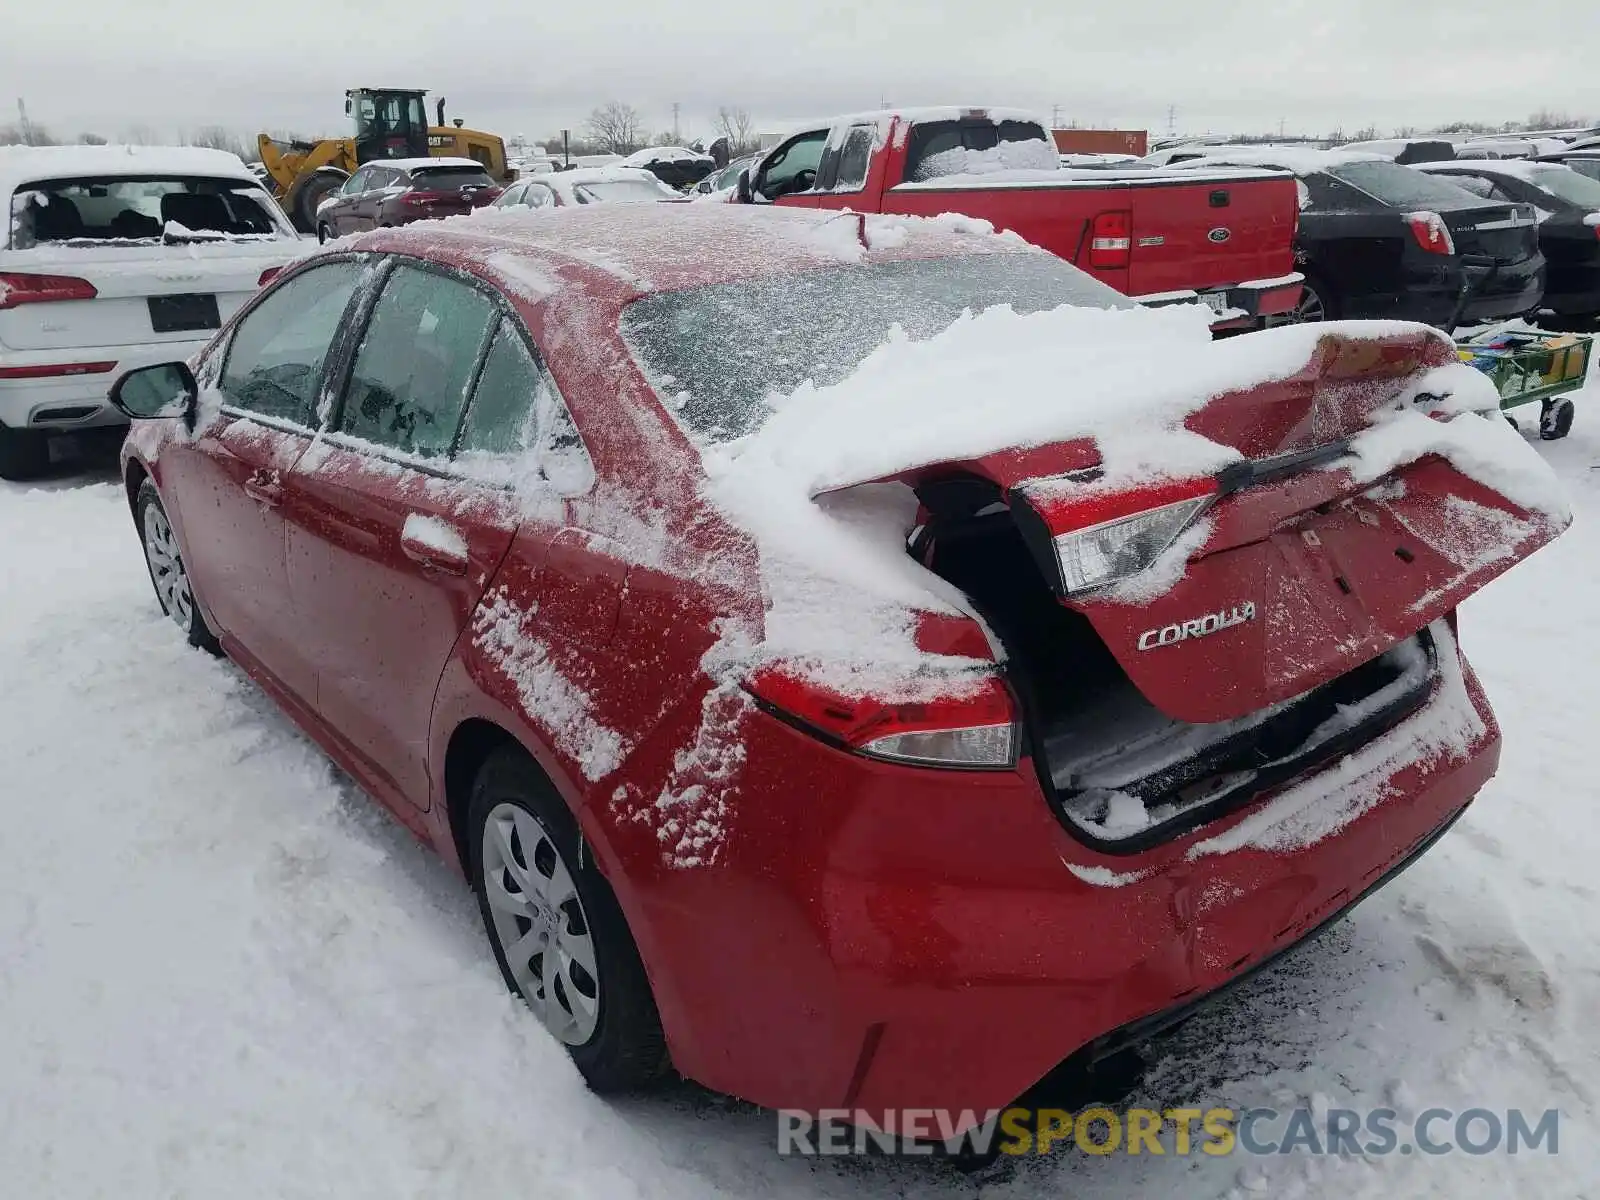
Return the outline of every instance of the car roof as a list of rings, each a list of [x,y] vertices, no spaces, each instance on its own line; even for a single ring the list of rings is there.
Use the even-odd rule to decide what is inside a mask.
[[[408,171],[436,167],[445,167],[486,169],[483,164],[472,158],[439,156],[373,160],[360,165],[364,167],[378,166],[394,168]]]
[[[234,153],[201,147],[137,146],[127,145],[76,146],[0,146],[0,195],[8,194],[26,183],[57,179],[126,176],[216,177],[233,179],[259,186],[258,179]]]
[[[619,304],[647,294],[832,267],[975,254],[1044,254],[1012,234],[996,234],[988,223],[963,217],[910,218],[770,207],[664,203],[651,205],[590,205],[549,210],[487,209],[471,215],[378,230],[340,242],[340,248],[412,254],[471,270],[532,304],[547,298],[558,281],[575,282],[591,294],[605,294]]]

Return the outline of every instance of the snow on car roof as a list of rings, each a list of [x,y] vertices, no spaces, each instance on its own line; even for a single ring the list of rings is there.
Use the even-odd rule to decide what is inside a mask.
[[[642,167],[654,162],[693,161],[711,161],[710,155],[684,147],[672,146],[657,146],[642,149],[623,159],[623,163],[628,166]]]
[[[471,158],[459,157],[437,156],[374,160],[364,165],[375,165],[395,168],[409,171],[434,167],[471,168],[485,169],[483,164]]]
[[[259,186],[258,179],[237,156],[229,152],[201,147],[107,145],[99,146],[0,146],[0,196],[28,183],[54,179],[127,175],[223,177]]]
[[[1365,151],[1308,149],[1303,147],[1267,148],[1230,147],[1215,153],[1208,152],[1203,158],[1170,164],[1169,170],[1185,170],[1220,165],[1231,165],[1283,169],[1298,175],[1312,174],[1353,162],[1388,161],[1385,156]]]
[[[356,247],[434,251],[482,264],[510,290],[535,303],[546,297],[553,274],[565,263],[576,263],[624,284],[619,301],[650,292],[700,286],[826,266],[979,253],[1044,253],[1013,234],[997,234],[988,222],[966,217],[913,218],[769,207],[669,203],[636,205],[594,204],[554,210],[484,209],[472,214],[359,235]],[[530,277],[540,279],[541,286],[524,285]]]
[[[1520,159],[1472,159],[1449,162],[1420,164],[1418,169],[1442,176],[1468,174],[1497,174],[1537,185],[1541,176],[1547,176],[1552,172],[1570,169],[1559,163],[1531,161]]]
[[[645,168],[610,165],[550,172],[529,176],[530,180],[548,187],[558,193],[563,204],[574,205],[579,203],[574,189],[584,185],[614,183],[627,183],[644,184],[659,190],[662,199],[676,198],[678,194]]]

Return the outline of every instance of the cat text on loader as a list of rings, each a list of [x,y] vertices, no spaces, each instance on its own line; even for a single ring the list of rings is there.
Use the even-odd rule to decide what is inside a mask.
[[[497,182],[505,183],[515,178],[515,171],[508,168],[504,142],[498,135],[462,128],[460,120],[446,126],[443,97],[437,100],[437,126],[428,125],[424,90],[359,88],[346,92],[346,110],[354,122],[354,136],[306,142],[277,140],[264,133],[257,137],[262,163],[277,198],[300,232],[313,232],[318,205],[364,164],[376,160],[433,157],[466,157],[478,161]]]

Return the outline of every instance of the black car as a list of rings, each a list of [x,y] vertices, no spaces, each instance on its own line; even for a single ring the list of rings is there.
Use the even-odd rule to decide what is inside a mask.
[[[1533,205],[1540,215],[1538,242],[1549,267],[1543,306],[1565,322],[1587,324],[1600,317],[1600,181],[1580,173],[1569,164],[1519,161],[1479,161],[1431,164],[1424,169],[1487,200]]]
[[[1191,166],[1240,165],[1288,170],[1300,179],[1301,213],[1295,243],[1296,261],[1306,280],[1296,319],[1368,318],[1413,320],[1446,328],[1519,316],[1539,308],[1544,289],[1545,263],[1539,248],[1537,220],[1532,206],[1488,202],[1442,178],[1368,154],[1311,150],[1257,151],[1213,156]]]
[[[1589,178],[1600,180],[1600,147],[1596,149],[1568,151],[1540,157],[1537,161],[1563,164]]]

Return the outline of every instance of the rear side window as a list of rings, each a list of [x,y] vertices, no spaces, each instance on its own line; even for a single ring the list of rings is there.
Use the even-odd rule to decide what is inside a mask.
[[[496,314],[493,303],[479,290],[442,275],[402,265],[393,270],[372,312],[354,362],[340,418],[340,431],[385,447],[425,457],[448,456],[459,425],[476,366]]]
[[[1046,168],[1058,165],[1053,143],[1048,138],[1042,126],[1035,122],[1008,120],[998,122],[980,119],[961,121],[950,120],[921,123],[914,126],[909,139],[905,177],[909,180],[924,180],[954,173],[948,166],[964,160],[965,156],[955,152],[991,150],[1003,143],[1026,142],[1043,142],[1036,162],[1018,162],[1019,166],[1028,165]]]
[[[521,337],[502,319],[484,362],[461,431],[458,449],[496,454],[512,454],[527,448],[532,442],[535,394],[544,375]]]
[[[233,335],[218,387],[227,402],[239,409],[309,427],[313,424],[315,399],[329,349],[335,339],[357,284],[360,268],[354,261],[336,261],[307,270],[287,281],[242,318]]]
[[[243,179],[140,177],[82,178],[31,183],[21,186],[11,200],[11,247],[20,249],[43,243],[124,241],[137,243],[192,240],[191,233],[203,240],[284,236],[286,232],[274,214],[272,202],[258,185]]]
[[[1328,168],[1326,172],[1334,178],[1357,188],[1387,205],[1405,210],[1425,209],[1444,210],[1472,207],[1479,199],[1447,180],[1390,161],[1373,160],[1342,163]]]

